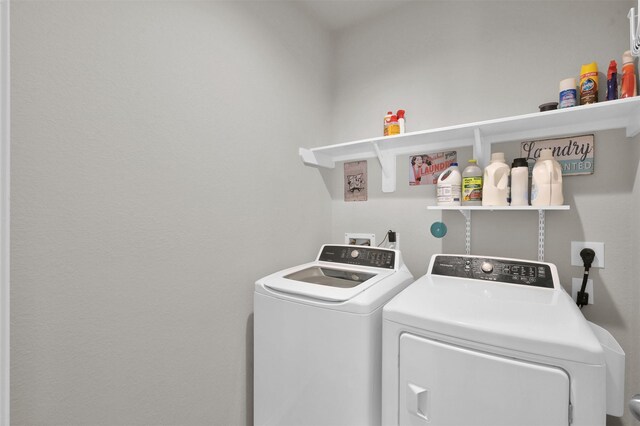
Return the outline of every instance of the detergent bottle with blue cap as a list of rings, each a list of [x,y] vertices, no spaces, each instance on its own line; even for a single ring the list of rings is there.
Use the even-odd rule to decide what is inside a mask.
[[[461,206],[461,187],[462,177],[456,161],[438,177],[437,184],[437,205],[442,206]]]

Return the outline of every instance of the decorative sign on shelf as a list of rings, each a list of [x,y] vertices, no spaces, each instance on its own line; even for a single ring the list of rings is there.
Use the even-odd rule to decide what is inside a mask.
[[[539,157],[541,149],[548,148],[552,149],[554,158],[561,164],[563,176],[572,175],[594,174],[594,151],[595,147],[594,134],[588,135],[576,136],[565,138],[523,142],[521,144],[521,157],[526,158],[529,162],[530,171],[532,169],[535,160]]]
[[[367,177],[367,161],[358,161],[352,162],[344,163],[344,201],[367,201],[367,188],[368,184]]]
[[[457,151],[447,151],[438,153],[413,155],[409,157],[409,185],[413,186],[418,185],[436,184],[439,176],[443,171],[450,167],[452,163],[457,161]]]

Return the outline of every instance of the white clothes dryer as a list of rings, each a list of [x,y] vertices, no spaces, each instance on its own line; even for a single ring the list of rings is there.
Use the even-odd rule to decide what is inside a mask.
[[[555,264],[490,257],[455,255],[433,255],[427,274],[416,281],[383,308],[383,425],[485,425],[489,426],[564,425],[604,425],[608,414],[622,416],[624,403],[624,352],[608,332],[585,319],[573,300],[560,285]]]
[[[256,281],[254,297],[254,422],[256,426],[269,425],[287,426],[314,425],[364,425],[380,425],[382,326],[382,306],[414,280],[397,250],[347,245],[323,245],[315,261],[275,273]]]

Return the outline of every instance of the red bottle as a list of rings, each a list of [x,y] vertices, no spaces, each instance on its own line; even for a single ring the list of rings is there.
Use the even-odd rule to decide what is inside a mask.
[[[399,130],[400,135],[405,133],[405,110],[401,109],[397,111],[397,116],[400,132]]]

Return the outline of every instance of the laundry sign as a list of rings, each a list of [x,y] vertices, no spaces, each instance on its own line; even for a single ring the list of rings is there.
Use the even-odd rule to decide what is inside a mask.
[[[562,175],[571,175],[594,174],[594,134],[590,135],[575,136],[565,138],[523,142],[521,144],[521,157],[526,158],[529,162],[530,168],[532,168],[535,160],[539,158],[541,149],[552,149],[554,158],[559,162],[562,168]]]
[[[409,186],[420,185],[433,185],[437,184],[438,177],[442,173],[453,163],[457,161],[457,151],[449,151],[436,153],[413,155],[409,156]]]

